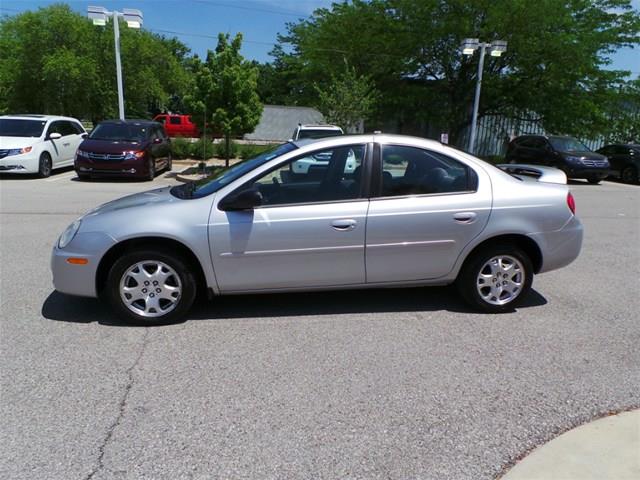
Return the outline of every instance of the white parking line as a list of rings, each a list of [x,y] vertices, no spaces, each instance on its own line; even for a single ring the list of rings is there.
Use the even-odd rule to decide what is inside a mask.
[[[49,178],[44,181],[48,182],[52,182],[64,179],[68,179],[73,177],[77,175],[76,174],[74,170],[65,174],[57,175],[54,177]]]

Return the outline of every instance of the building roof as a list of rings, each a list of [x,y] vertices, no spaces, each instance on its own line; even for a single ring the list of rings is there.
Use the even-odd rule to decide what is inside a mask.
[[[280,142],[289,140],[298,124],[319,124],[324,123],[324,118],[322,114],[314,108],[306,107],[283,106],[273,105],[264,105],[264,107],[260,121],[253,133],[245,135],[245,139],[259,141],[276,141]]]

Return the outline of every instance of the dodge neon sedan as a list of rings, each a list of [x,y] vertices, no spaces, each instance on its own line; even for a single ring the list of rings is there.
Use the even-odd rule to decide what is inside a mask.
[[[199,288],[215,295],[246,293],[456,284],[462,297],[477,310],[494,313],[511,311],[531,288],[533,275],[562,267],[578,257],[584,233],[562,171],[545,166],[505,165],[506,172],[466,154],[433,141],[409,137],[376,134],[289,142],[203,181],[139,193],[99,206],[71,224],[61,235],[52,252],[53,283],[58,292],[105,299],[123,319],[137,323],[154,324],[173,322],[186,315]],[[293,172],[295,162],[320,156],[326,160],[303,173]],[[356,159],[356,169],[346,168],[348,158]]]

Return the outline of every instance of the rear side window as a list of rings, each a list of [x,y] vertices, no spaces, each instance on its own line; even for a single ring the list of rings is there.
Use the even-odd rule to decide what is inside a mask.
[[[459,161],[438,152],[414,147],[389,145],[382,147],[382,175],[381,196],[399,196],[450,193],[474,191],[477,189],[477,176],[472,169]]]
[[[172,116],[174,117],[170,117],[170,124],[174,124],[177,125],[181,124],[181,118],[177,116]]]

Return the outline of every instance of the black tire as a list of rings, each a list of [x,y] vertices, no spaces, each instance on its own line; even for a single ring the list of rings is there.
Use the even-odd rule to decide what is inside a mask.
[[[502,313],[512,311],[527,294],[531,288],[533,277],[533,266],[529,256],[515,245],[507,244],[500,244],[479,250],[466,260],[458,276],[456,285],[460,293],[470,306],[487,313]],[[488,273],[489,262],[497,257],[504,257],[504,264],[508,266],[510,259],[515,259],[519,264],[519,274],[503,273],[512,277],[500,277],[500,273]],[[498,285],[502,282],[509,282],[509,287],[518,290],[513,292],[507,292],[504,298],[494,296],[494,301],[485,299],[480,293],[481,289],[488,296],[492,294],[494,285]],[[479,277],[483,270],[489,275],[486,286],[480,288]],[[515,262],[511,262],[515,269]],[[509,281],[515,278],[516,282]]]
[[[40,156],[39,163],[38,176],[41,178],[46,178],[50,176],[52,171],[52,162],[51,157],[48,152],[43,152]]]
[[[638,171],[636,167],[631,165],[626,167],[622,170],[620,177],[622,181],[625,183],[637,184],[639,179],[638,178]]]
[[[599,184],[600,183],[602,179],[599,177],[591,177],[587,178],[588,183],[595,185]]]
[[[147,181],[153,181],[156,175],[156,171],[155,160],[153,159],[149,159],[148,164],[148,170]]]
[[[77,173],[77,177],[79,181],[88,181],[92,178],[89,175],[85,174],[83,174]]]
[[[194,301],[197,289],[197,284],[189,263],[182,257],[163,249],[141,249],[127,252],[114,263],[108,274],[103,296],[108,302],[118,316],[128,323],[142,325],[162,325],[179,322],[186,315]],[[140,271],[139,265],[142,265],[147,273],[156,271],[157,266],[162,269],[160,275],[165,275],[165,279],[160,279],[160,283],[153,279],[161,277],[143,277],[149,284],[138,283],[134,278]],[[121,290],[121,283],[124,287],[141,290],[133,295]],[[130,295],[130,306],[126,305],[123,296]],[[169,288],[174,291],[168,295]],[[166,309],[166,313],[162,313],[162,309]],[[135,298],[140,295],[139,301]]]

